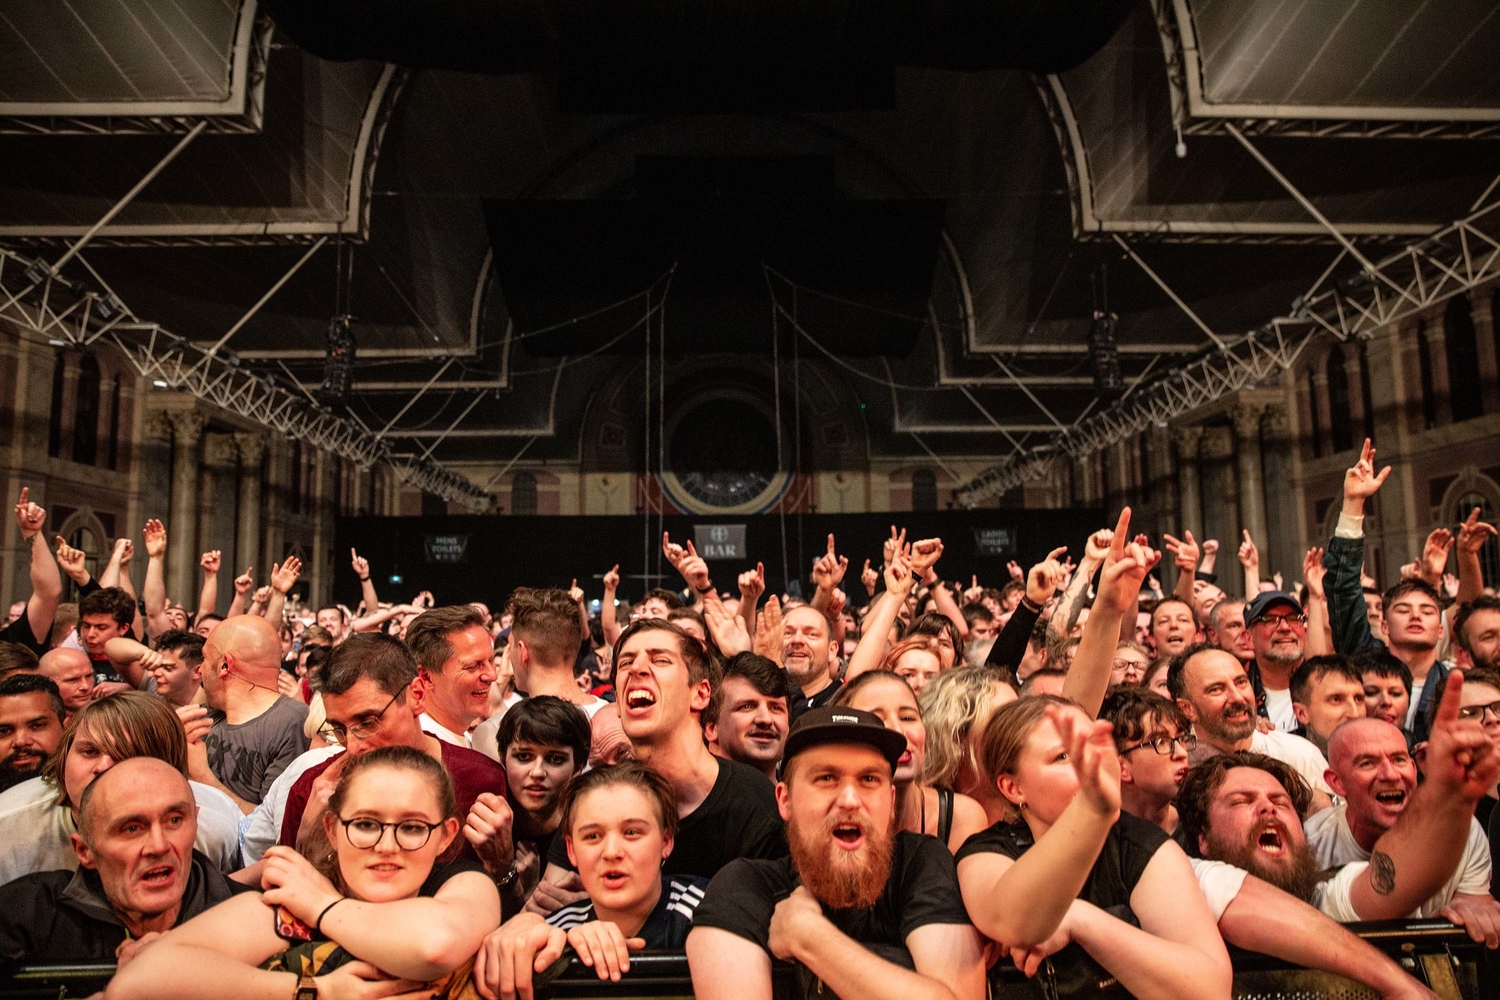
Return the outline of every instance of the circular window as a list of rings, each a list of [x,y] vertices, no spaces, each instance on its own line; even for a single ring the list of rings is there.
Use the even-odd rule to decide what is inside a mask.
[[[661,477],[663,488],[674,504],[692,513],[760,513],[776,504],[791,479],[788,473],[778,470],[776,434],[773,422],[763,410],[748,399],[721,396],[690,406],[674,421],[668,436],[667,460],[668,470]]]

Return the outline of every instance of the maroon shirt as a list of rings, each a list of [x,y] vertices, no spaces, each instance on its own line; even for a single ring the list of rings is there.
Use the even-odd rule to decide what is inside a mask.
[[[465,821],[477,797],[483,792],[492,792],[503,797],[506,792],[505,772],[502,766],[481,753],[439,740],[444,765],[452,778],[460,824]],[[300,776],[289,791],[279,844],[296,848],[296,838],[314,781],[335,761],[341,758],[339,754],[311,768]],[[460,857],[479,860],[472,846],[461,831],[440,861],[447,861]]]

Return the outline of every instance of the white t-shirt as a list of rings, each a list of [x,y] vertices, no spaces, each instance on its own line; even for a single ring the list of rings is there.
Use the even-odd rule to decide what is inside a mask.
[[[59,793],[55,787],[38,777],[22,781],[0,795],[0,885],[25,875],[53,870],[76,870],[80,865],[69,836],[78,831],[70,809],[59,803]],[[197,831],[194,847],[221,871],[227,874],[241,868],[238,831],[242,812],[229,797],[216,788],[189,781],[197,803]]]
[[[1254,752],[1266,755],[1285,763],[1298,773],[1312,788],[1332,797],[1332,791],[1327,783],[1324,775],[1328,767],[1325,757],[1310,741],[1290,733],[1278,731],[1263,733],[1256,731],[1251,738],[1250,749]]]
[[[502,763],[497,739],[498,729],[505,713],[501,711],[482,722],[472,731],[472,749],[482,753],[494,760]],[[590,696],[590,701],[576,705],[592,723],[596,714],[612,703],[596,696]]]
[[[1197,858],[1189,858],[1198,882],[1216,922],[1222,919],[1224,912],[1240,891],[1248,874],[1245,870],[1223,862]]]
[[[1432,917],[1450,903],[1456,894],[1487,896],[1490,891],[1492,867],[1487,836],[1477,821],[1472,819],[1463,857],[1454,873],[1443,887],[1410,916],[1418,918]],[[1341,804],[1315,815],[1304,823],[1308,844],[1321,868],[1351,867],[1357,864],[1362,871],[1371,856],[1355,840],[1347,819],[1347,804]],[[1347,906],[1347,889],[1353,880],[1352,876],[1342,882],[1335,893],[1335,905]],[[1357,915],[1339,919],[1358,920]]]
[[[472,748],[472,740],[469,732],[456,733],[441,724],[424,712],[419,717],[419,723],[422,730],[444,742],[468,749]]]
[[[1420,682],[1414,681],[1411,689],[1409,706],[1404,728],[1409,731],[1413,729],[1417,712],[1425,685],[1425,679]]]
[[[1266,706],[1268,717],[1277,730],[1287,732],[1295,730],[1299,724],[1294,711],[1290,690],[1276,690],[1265,688]]]
[[[279,842],[288,797],[293,785],[306,771],[341,752],[339,745],[311,749],[295,758],[270,786],[262,803],[240,823],[240,845],[245,866],[249,866],[259,861],[265,850]]]

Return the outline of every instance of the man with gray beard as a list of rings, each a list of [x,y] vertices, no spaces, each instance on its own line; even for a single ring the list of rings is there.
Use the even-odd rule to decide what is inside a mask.
[[[1254,651],[1253,679],[1257,677],[1264,692],[1265,713],[1277,730],[1292,731],[1298,727],[1290,686],[1292,675],[1304,660],[1307,637],[1307,619],[1302,607],[1292,596],[1281,591],[1266,591],[1257,596],[1244,607],[1244,620]]]
[[[843,682],[833,680],[830,673],[830,660],[837,654],[838,644],[832,637],[832,630],[826,616],[812,605],[798,605],[783,613],[783,640],[782,663],[790,681],[801,691],[794,691],[789,699],[789,718],[794,722],[805,711],[825,705],[835,697]]]
[[[952,857],[940,840],[896,829],[894,771],[907,739],[866,711],[828,707],[808,709],[790,728],[776,792],[781,816],[787,821],[790,859],[733,861],[715,876],[696,912],[687,947],[695,995],[702,1000],[771,1000],[773,959],[794,961],[804,987],[816,980],[824,992],[850,999],[903,1000],[945,989],[957,1000],[980,1000],[986,990],[982,940],[964,910]]]

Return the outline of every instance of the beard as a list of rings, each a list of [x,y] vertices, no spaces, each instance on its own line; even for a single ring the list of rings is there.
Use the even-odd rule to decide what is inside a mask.
[[[1288,851],[1283,864],[1272,863],[1257,846],[1257,835],[1253,830],[1242,843],[1225,843],[1211,832],[1208,836],[1209,852],[1204,856],[1236,866],[1305,902],[1312,903],[1316,887],[1320,880],[1320,872],[1310,850],[1305,842],[1294,845],[1283,826],[1280,836]]]
[[[1226,743],[1238,742],[1248,737],[1254,732],[1256,724],[1256,716],[1254,704],[1244,705],[1227,705],[1215,716],[1203,715],[1198,724],[1208,735]],[[1232,712],[1237,712],[1243,707],[1247,707],[1247,716],[1243,722],[1230,722],[1226,716]]]
[[[794,819],[788,823],[788,838],[791,856],[804,886],[824,905],[836,910],[871,908],[881,895],[890,877],[895,837],[895,813],[886,830],[876,830],[859,820],[832,815],[814,829],[802,830]],[[864,843],[858,851],[850,852],[838,847],[832,831],[836,825],[858,823],[863,827]]]
[[[17,753],[13,752],[0,761],[0,791],[3,791],[21,782],[39,775],[46,760],[46,755],[42,755],[36,759],[34,764],[25,764],[17,767]]]

